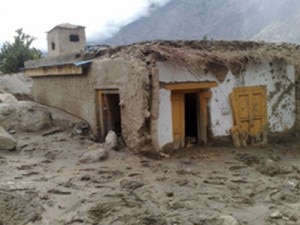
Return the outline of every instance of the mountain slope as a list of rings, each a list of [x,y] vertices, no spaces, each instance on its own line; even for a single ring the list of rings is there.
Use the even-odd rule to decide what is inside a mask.
[[[181,39],[189,40],[194,39],[201,39],[205,36],[215,39],[225,39],[230,40],[234,39],[245,40],[257,39],[269,41],[275,41],[298,42],[300,39],[300,32],[293,28],[300,22],[300,15],[298,15],[300,8],[300,1],[292,0],[253,0],[249,1],[241,0],[173,0],[161,8],[156,9],[149,17],[144,17],[124,27],[115,35],[111,38],[105,41],[105,43],[114,45],[129,44],[135,42],[147,40],[166,39],[172,40]]]

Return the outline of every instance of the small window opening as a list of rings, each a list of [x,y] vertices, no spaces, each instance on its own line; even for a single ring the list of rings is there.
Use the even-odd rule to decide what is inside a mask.
[[[51,49],[54,50],[55,50],[55,43],[53,41],[51,44]]]
[[[79,35],[71,34],[69,37],[70,41],[73,42],[79,42]]]

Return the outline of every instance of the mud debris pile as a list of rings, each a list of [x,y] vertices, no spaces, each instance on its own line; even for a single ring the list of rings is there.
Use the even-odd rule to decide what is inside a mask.
[[[84,136],[86,125],[77,121],[65,120],[60,112],[49,109],[52,119],[51,126],[45,130],[34,132],[25,131],[16,127],[7,128],[7,132],[17,141],[15,151],[0,150],[0,224],[9,225],[78,225],[82,224],[89,225],[111,224],[148,225],[156,224],[161,225],[241,225],[262,224],[266,225],[283,224],[296,225],[300,223],[300,164],[299,137],[283,143],[239,149],[226,146],[195,146],[174,152],[168,158],[152,157],[135,153],[124,147],[119,150],[114,133],[107,139],[107,143],[95,143],[88,135]],[[85,164],[79,160],[85,153],[95,160]],[[106,160],[102,160],[101,152],[109,156]]]

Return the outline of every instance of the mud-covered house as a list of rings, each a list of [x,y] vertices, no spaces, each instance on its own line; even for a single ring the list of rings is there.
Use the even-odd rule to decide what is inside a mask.
[[[56,37],[61,34],[57,31],[65,30],[69,32],[62,32],[63,37],[52,39],[48,46],[49,57],[27,62],[25,66],[25,73],[33,79],[33,97],[38,102],[62,109],[86,120],[101,141],[110,129],[121,135],[127,146],[137,151],[150,144],[157,150],[183,147],[190,143],[206,144],[221,138],[230,136],[236,146],[265,143],[269,135],[284,133],[295,128],[300,119],[297,115],[296,82],[299,72],[298,62],[299,46],[291,44],[278,44],[258,42],[218,41],[159,41],[139,43],[127,46],[94,49],[90,51],[83,50],[81,41],[86,39],[81,37],[82,27],[70,26],[60,26],[51,30],[50,37],[54,31]],[[57,46],[69,46],[59,42],[71,42],[70,53],[62,49],[63,54],[51,54]]]

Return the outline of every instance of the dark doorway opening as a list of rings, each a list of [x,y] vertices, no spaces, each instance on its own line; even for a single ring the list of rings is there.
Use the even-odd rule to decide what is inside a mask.
[[[102,97],[103,107],[103,123],[105,131],[105,136],[109,130],[111,130],[115,131],[117,135],[121,135],[121,115],[120,108],[119,104],[120,100],[119,94],[113,93],[103,93]]]
[[[184,95],[185,99],[185,133],[186,143],[192,143],[194,144],[198,142],[197,138],[198,136],[198,126],[197,121],[198,109],[197,111],[198,105],[198,94],[196,93],[188,93]]]

